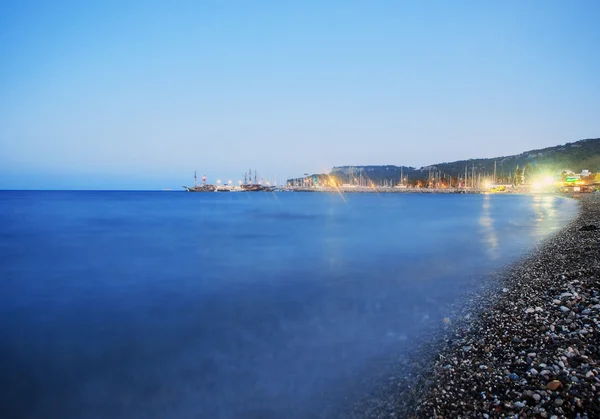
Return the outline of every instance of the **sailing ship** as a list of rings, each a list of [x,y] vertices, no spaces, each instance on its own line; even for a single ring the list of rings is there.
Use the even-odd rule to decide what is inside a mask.
[[[206,181],[206,177],[204,174],[202,178],[202,183],[201,185],[197,185],[197,176],[195,171],[194,173],[194,185],[193,187],[189,187],[184,185],[183,188],[188,192],[214,192],[217,188],[213,185],[207,184]]]
[[[254,172],[254,181],[252,184],[252,170],[250,169],[248,173],[244,173],[244,183],[240,185],[241,189],[246,192],[257,192],[266,190],[264,186],[258,182],[256,169]]]

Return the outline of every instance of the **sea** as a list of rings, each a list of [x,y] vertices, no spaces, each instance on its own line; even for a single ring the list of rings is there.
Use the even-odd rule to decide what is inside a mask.
[[[330,418],[376,384],[383,360],[400,359],[426,331],[444,322],[453,304],[487,284],[484,278],[523,257],[578,214],[575,201],[553,196],[441,194],[229,193],[191,193],[168,191],[0,191],[0,418],[123,418],[292,419]]]

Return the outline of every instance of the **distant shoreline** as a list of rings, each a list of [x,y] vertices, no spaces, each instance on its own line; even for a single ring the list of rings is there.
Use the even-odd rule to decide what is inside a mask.
[[[519,194],[525,194],[562,195],[555,192],[518,190],[498,192],[491,192],[487,189],[481,188],[411,188],[379,187],[357,187],[355,188],[291,188],[279,192],[325,193],[341,193],[345,194],[364,193],[394,194],[395,193],[405,194],[416,193],[443,194],[493,194],[497,195],[508,194],[512,195]]]
[[[588,194],[592,192],[556,192],[517,190],[513,191],[491,192],[485,189],[456,188],[362,188],[293,188],[270,191],[267,193],[316,193],[347,194],[365,193],[386,194],[481,194],[504,195],[542,195],[569,196],[581,194]],[[181,192],[186,193],[186,190],[172,189],[0,189],[0,193],[7,192],[58,192],[62,193],[69,192],[88,192],[92,193],[105,192],[123,193],[142,192]],[[248,192],[236,192],[239,193],[250,193]]]

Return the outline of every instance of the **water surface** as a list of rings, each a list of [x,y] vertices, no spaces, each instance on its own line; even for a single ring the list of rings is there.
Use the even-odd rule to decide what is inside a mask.
[[[94,192],[0,192],[0,373],[2,418],[327,418],[337,411],[374,363],[405,350],[425,326],[442,321],[448,303],[479,286],[480,276],[515,260],[573,217],[577,209],[573,201],[547,196],[434,195],[424,194],[347,194],[343,200],[336,194],[254,193]]]

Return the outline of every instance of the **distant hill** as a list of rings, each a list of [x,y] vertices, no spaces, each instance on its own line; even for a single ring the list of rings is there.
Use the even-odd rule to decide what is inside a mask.
[[[401,174],[406,181],[421,179],[423,176],[423,171],[414,167],[408,166],[397,166],[393,165],[379,166],[370,165],[366,166],[339,166],[332,169],[331,174],[344,183],[352,183],[351,178],[357,179],[355,183],[359,182],[362,177],[374,181],[379,182],[388,180],[396,183],[400,181]]]
[[[487,172],[492,173],[494,169],[494,162],[496,162],[497,173],[507,173],[515,170],[518,165],[521,169],[526,167],[535,172],[554,172],[568,170],[579,172],[583,169],[588,169],[595,172],[600,171],[600,138],[588,139],[562,145],[529,151],[516,155],[492,158],[464,160],[448,163],[441,163],[420,168],[425,171],[438,170],[453,175],[463,172],[466,165],[470,170],[474,165],[477,173]]]
[[[443,177],[452,177],[463,176],[466,167],[470,177],[474,171],[476,176],[494,173],[494,166],[496,162],[496,174],[498,180],[509,179],[518,166],[521,170],[525,169],[526,176],[543,173],[553,173],[568,170],[575,172],[587,169],[593,172],[600,172],[600,138],[583,140],[558,146],[529,151],[516,155],[491,158],[472,159],[440,163],[419,168],[402,166],[402,171],[409,181],[413,181],[427,179],[432,171]],[[348,182],[352,175],[356,178],[361,175],[376,183],[391,179],[399,182],[401,170],[400,166],[387,165],[385,166],[339,166],[332,169],[331,174],[343,182]]]

